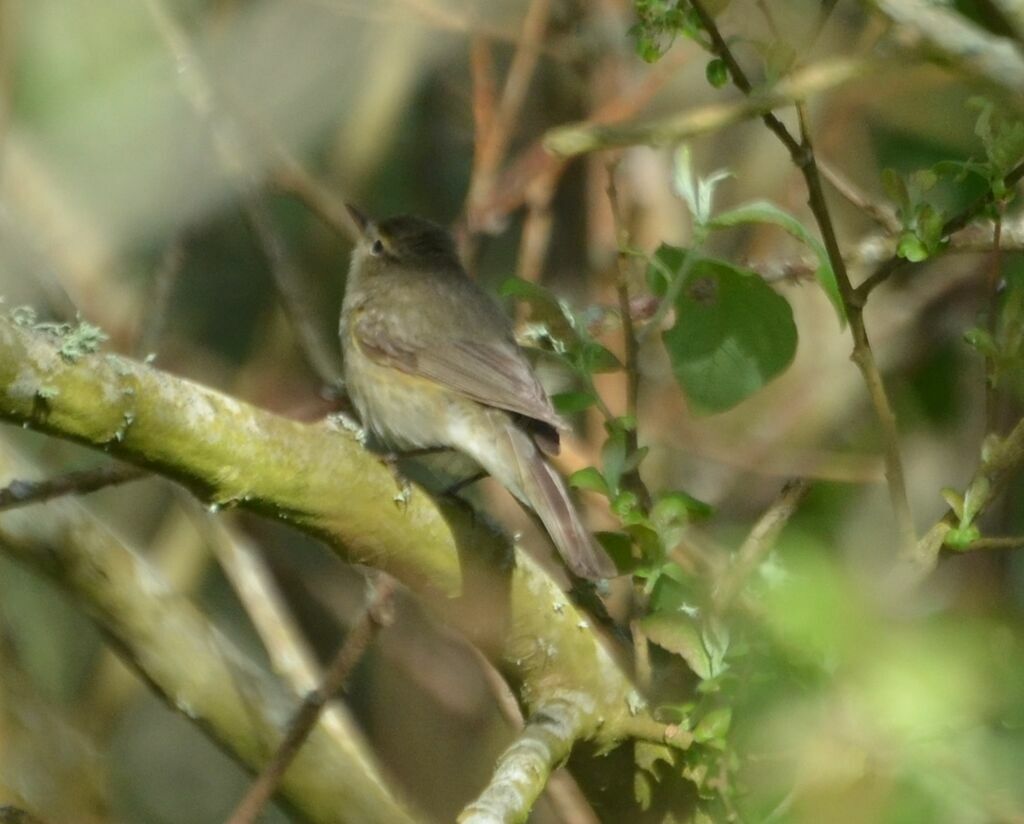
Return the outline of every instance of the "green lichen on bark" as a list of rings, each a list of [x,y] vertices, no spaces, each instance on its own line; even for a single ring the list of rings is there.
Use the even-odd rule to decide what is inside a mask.
[[[356,438],[325,423],[303,424],[263,411],[205,387],[114,355],[89,355],[69,364],[46,336],[0,320],[0,416],[64,438],[80,441],[182,482],[206,500],[219,506],[241,506],[280,519],[319,537],[348,560],[385,569],[423,596],[492,652],[517,686],[528,711],[556,699],[576,702],[574,738],[594,737],[609,743],[622,737],[621,728],[636,708],[633,688],[583,616],[536,563],[517,549],[513,570],[501,572],[510,550],[505,539],[469,509],[456,503],[440,503],[415,487],[404,503],[395,503],[396,482],[390,470],[362,447]],[[44,402],[38,397],[41,386],[55,390]],[[492,619],[481,629],[481,615]]]

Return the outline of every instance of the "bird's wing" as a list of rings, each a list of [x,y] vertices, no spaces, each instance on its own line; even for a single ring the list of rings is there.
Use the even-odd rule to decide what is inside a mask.
[[[352,332],[361,351],[376,362],[388,365],[407,373],[435,381],[483,404],[502,409],[545,423],[557,429],[567,429],[565,422],[555,412],[547,395],[537,379],[529,363],[512,340],[479,341],[463,337],[445,337],[427,342],[420,342],[395,329],[386,317],[372,311],[357,312]]]

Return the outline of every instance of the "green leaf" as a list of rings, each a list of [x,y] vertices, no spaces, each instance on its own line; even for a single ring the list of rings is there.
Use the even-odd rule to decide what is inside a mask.
[[[629,571],[636,567],[637,562],[632,553],[633,542],[630,536],[621,532],[602,531],[595,533],[594,537],[610,556],[620,571]]]
[[[646,637],[659,646],[682,657],[693,672],[702,679],[708,679],[713,675],[711,658],[703,643],[701,630],[696,620],[686,613],[676,612],[650,614],[639,621],[640,628]]]
[[[765,55],[765,71],[767,83],[772,84],[790,72],[798,56],[795,50],[788,44],[780,40],[774,40],[769,46]]]
[[[565,415],[569,415],[581,412],[593,406],[596,400],[592,393],[586,392],[570,391],[555,394],[551,396],[551,401],[557,412]]]
[[[693,218],[695,242],[698,246],[704,228],[710,221],[715,190],[721,181],[731,176],[731,173],[725,170],[717,170],[704,177],[698,176],[693,169],[689,145],[684,143],[679,146],[674,157],[674,168],[673,181],[676,192],[687,205]]]
[[[634,798],[639,808],[643,811],[649,810],[652,801],[654,780],[650,773],[638,769],[634,773]]]
[[[558,307],[558,300],[554,294],[539,284],[516,277],[511,277],[504,282],[498,292],[503,297],[512,297],[534,302],[546,303]]]
[[[640,506],[636,494],[630,491],[620,491],[611,502],[611,509],[625,526],[642,525],[647,526],[647,518]]]
[[[724,262],[702,259],[690,271],[677,299],[675,325],[662,335],[676,378],[691,401],[701,412],[719,412],[734,406],[761,388],[791,363],[796,351],[797,333],[789,303],[755,274]]]
[[[651,591],[649,602],[650,613],[670,613],[678,611],[686,611],[694,599],[691,588],[687,586],[682,578],[684,574],[676,564],[666,564],[656,575]]]
[[[942,244],[942,232],[945,221],[943,214],[928,203],[923,203],[917,207],[916,220],[917,234],[929,255],[935,254],[940,248]]]
[[[670,519],[687,520],[705,520],[713,514],[713,507],[681,490],[676,490],[658,494],[652,512],[652,518],[657,521]]]
[[[626,440],[625,433],[620,430],[612,430],[602,448],[601,455],[603,472],[608,488],[613,495],[618,494],[620,481],[625,468],[626,456]]]
[[[644,741],[637,741],[634,746],[634,760],[637,767],[653,775],[657,779],[657,763],[663,762],[670,767],[674,765],[677,751],[664,744]]]
[[[800,221],[771,202],[765,201],[754,201],[715,216],[708,224],[709,228],[725,228],[754,223],[765,223],[777,226],[809,247],[818,259],[816,274],[818,281],[836,310],[841,326],[845,326],[846,319],[845,312],[835,274],[824,245],[804,227]]]
[[[965,492],[960,526],[966,527],[973,523],[978,514],[988,499],[991,489],[991,483],[987,475],[982,475],[970,484]]]
[[[963,512],[964,500],[962,495],[957,490],[950,487],[944,487],[940,492],[943,498],[959,520],[963,521]]]
[[[708,62],[705,70],[706,78],[710,85],[715,88],[720,88],[729,83],[729,73],[725,63],[720,58],[716,58]]]
[[[658,533],[646,523],[633,523],[626,525],[625,530],[639,549],[642,556],[644,566],[659,565],[664,564],[664,550]],[[638,566],[634,561],[634,567]]]
[[[704,716],[694,729],[694,741],[701,743],[716,741],[721,742],[728,732],[731,722],[732,710],[728,706],[713,710]]]
[[[944,545],[953,550],[960,551],[966,550],[970,544],[977,540],[981,537],[981,533],[976,526],[972,526],[960,527],[952,529],[944,536]]]
[[[893,201],[904,220],[908,218],[912,210],[910,194],[905,181],[896,171],[890,168],[885,168],[881,174],[881,182],[888,197]]]
[[[905,231],[900,236],[897,247],[897,255],[911,262],[919,262],[927,259],[929,253],[925,245],[917,235],[911,231]]]
[[[573,473],[569,478],[569,482],[571,486],[578,489],[598,492],[609,497],[609,490],[608,485],[601,473],[594,467],[587,467]]]
[[[622,368],[622,364],[612,352],[597,342],[587,341],[582,345],[579,355],[579,362],[580,370],[589,375],[605,372],[617,371]]]
[[[972,327],[964,333],[965,342],[985,357],[995,357],[998,353],[998,349],[994,340],[991,334],[988,330],[978,327]]]
[[[646,272],[646,280],[649,288],[654,295],[661,297],[666,293],[668,286],[667,272],[674,274],[681,270],[688,254],[688,250],[666,244],[662,244],[655,252],[654,259],[648,266]]]

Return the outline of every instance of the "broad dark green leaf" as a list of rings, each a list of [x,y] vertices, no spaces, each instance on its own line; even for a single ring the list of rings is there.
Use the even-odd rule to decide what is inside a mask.
[[[586,410],[595,404],[595,398],[590,392],[584,392],[571,391],[553,394],[551,400],[554,407],[559,413],[567,415],[574,414]]]
[[[646,278],[648,286],[652,293],[659,297],[664,295],[668,286],[668,281],[665,272],[675,273],[681,269],[689,251],[663,243],[656,251],[654,256],[655,260],[650,263],[646,271]]]
[[[616,371],[622,368],[622,364],[616,356],[609,349],[594,341],[586,341],[581,347],[579,358],[581,371],[591,375],[599,373]]]
[[[824,245],[804,227],[800,221],[771,202],[765,201],[754,201],[715,216],[708,224],[709,228],[725,228],[744,224],[763,223],[775,225],[806,245],[813,251],[818,260],[816,276],[821,286],[836,310],[841,326],[845,326],[846,316],[834,270]]]
[[[502,297],[513,297],[534,302],[545,303],[556,306],[558,305],[558,301],[554,294],[539,284],[517,277],[513,277],[506,280],[500,288],[499,293]]]
[[[694,740],[699,743],[706,743],[716,741],[722,741],[730,728],[732,712],[730,707],[721,707],[710,712],[700,720],[694,730]]]
[[[607,496],[609,495],[608,485],[601,473],[594,467],[587,467],[573,473],[569,479],[570,485],[576,488],[584,490],[594,491]]]
[[[639,621],[639,625],[644,635],[659,646],[682,657],[693,672],[703,680],[712,676],[712,661],[704,645],[699,625],[691,616],[683,612],[676,612],[650,614]]]
[[[710,413],[724,411],[755,393],[791,363],[796,351],[797,333],[789,303],[756,274],[724,262],[702,259],[691,270],[677,300],[675,325],[662,336],[669,354],[675,376],[690,400],[699,411]]]

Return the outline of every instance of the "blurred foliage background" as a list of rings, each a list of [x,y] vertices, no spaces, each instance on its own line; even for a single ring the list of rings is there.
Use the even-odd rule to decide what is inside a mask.
[[[549,129],[593,116],[607,122],[651,118],[739,100],[704,50],[683,34],[645,43],[632,32],[638,10],[623,0],[378,0],[181,0],[164,7],[187,35],[191,50],[174,49],[155,2],[0,0],[0,290],[7,307],[33,306],[42,319],[86,319],[109,335],[108,349],[154,359],[157,366],[289,416],[312,421],[343,405],[307,361],[302,334],[326,340],[330,361],[351,240],[297,196],[296,171],[377,216],[410,211],[453,226],[475,277],[496,293],[511,276],[543,285],[583,315],[597,341],[624,359],[615,288],[620,237],[606,189],[612,172],[629,246],[650,257],[660,245],[693,246],[695,221],[679,191],[675,147],[633,147],[560,162],[540,146]],[[799,338],[793,363],[738,405],[714,415],[687,401],[657,335],[640,347],[637,437],[649,450],[639,472],[652,492],[681,491],[697,500],[657,570],[676,584],[615,581],[606,599],[616,621],[700,607],[704,571],[722,568],[788,479],[805,478],[812,488],[746,586],[750,603],[716,635],[644,645],[650,694],[670,719],[693,728],[700,744],[683,763],[628,749],[570,764],[588,802],[542,799],[531,821],[662,820],[969,822],[1024,821],[1024,648],[1021,631],[1024,566],[1013,549],[945,554],[925,580],[909,590],[893,582],[898,540],[886,489],[879,428],[834,309],[815,281],[807,247],[776,226],[757,222],[708,235],[702,252],[758,272],[790,304]],[[90,624],[49,585],[0,556],[0,801],[27,806],[50,822],[216,822],[228,815],[249,778],[122,667]],[[899,194],[914,171],[987,157],[975,96],[1010,124],[1021,109],[1014,79],[963,68],[949,49],[937,63],[916,48],[928,40],[886,6],[840,0],[815,38],[819,2],[714,3],[720,28],[757,79],[844,56],[870,65],[807,103],[816,153],[858,196],[825,192],[855,284],[893,249],[921,201],[948,217],[985,194],[991,181],[946,174],[911,203]],[[865,317],[896,413],[909,499],[919,535],[948,512],[942,488],[964,489],[975,471],[986,435],[1006,433],[1020,417],[1021,364],[1013,344],[1024,274],[1014,204],[1005,196],[1003,250],[991,251],[990,229],[974,247],[937,254],[941,239],[872,294]],[[398,618],[359,667],[349,699],[388,774],[415,805],[437,820],[450,820],[483,786],[510,733],[471,651],[404,599]],[[167,482],[148,479],[83,499],[254,657],[262,644],[215,554],[207,515]],[[300,535],[254,517],[225,513],[217,517],[258,551],[311,645],[327,658],[363,605],[364,578]],[[715,209],[769,200],[817,236],[802,179],[782,147],[756,117],[690,139],[691,174],[730,173],[715,186]],[[29,456],[42,476],[98,464],[97,455],[57,440],[7,427],[3,446]],[[250,205],[256,194],[302,288],[302,332],[290,321]],[[587,404],[559,464],[566,473],[600,465],[608,435],[599,409]],[[469,495],[546,558],[547,541],[506,495],[485,481]],[[949,13],[1015,50],[1015,30],[996,2],[951,3]],[[985,536],[1022,534],[1021,486],[1012,482],[981,522]],[[594,389],[614,416],[626,413],[627,380],[615,370],[593,374]],[[622,513],[590,490],[581,496],[594,529],[620,530]],[[546,358],[539,364],[556,392],[579,391],[578,379]],[[205,114],[188,88],[198,65],[217,94]],[[999,379],[978,333],[986,328],[998,339]],[[634,298],[642,317],[648,282],[638,276]],[[889,233],[873,213],[875,203],[890,209]],[[529,327],[529,302],[508,304]],[[512,95],[510,112],[486,109]],[[662,14],[675,4],[637,3]]]

